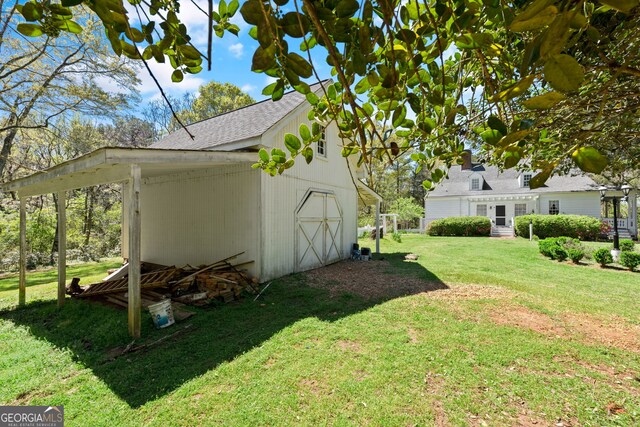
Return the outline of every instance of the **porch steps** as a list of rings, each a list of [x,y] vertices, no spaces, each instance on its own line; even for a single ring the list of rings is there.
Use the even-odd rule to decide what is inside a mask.
[[[622,239],[631,239],[632,237],[628,230],[626,229],[619,229],[618,232],[619,238]],[[611,230],[608,235],[609,235],[610,239],[613,239],[614,232]]]
[[[492,237],[507,238],[514,237],[514,232],[513,228],[509,227],[492,227],[490,236]]]

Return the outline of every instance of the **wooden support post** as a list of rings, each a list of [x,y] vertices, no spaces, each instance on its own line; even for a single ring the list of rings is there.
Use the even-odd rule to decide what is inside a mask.
[[[141,233],[140,198],[141,176],[141,171],[139,165],[135,164],[131,166],[131,172],[127,188],[127,192],[129,204],[128,217],[129,221],[128,228],[128,259],[129,263],[128,290],[128,327],[130,335],[135,338],[139,338],[141,334],[141,287],[140,289]]]
[[[57,193],[58,205],[58,295],[57,304],[60,309],[63,306],[65,302],[66,269],[66,191],[61,191]]]
[[[378,199],[376,202],[376,216],[375,220],[376,228],[376,254],[380,254],[380,202]]]
[[[19,305],[24,305],[26,301],[26,197],[20,197],[20,246],[19,269]]]
[[[397,215],[394,215],[393,218],[393,227],[394,233],[396,233],[398,232],[397,219]]]

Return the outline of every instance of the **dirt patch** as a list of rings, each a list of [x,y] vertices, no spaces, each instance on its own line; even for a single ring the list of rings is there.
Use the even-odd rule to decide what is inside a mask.
[[[362,352],[362,346],[358,342],[350,340],[341,340],[336,343],[339,348],[343,351],[349,351],[358,353]]]
[[[386,298],[392,298],[448,288],[443,282],[425,280],[407,275],[389,274],[390,262],[383,260],[377,261],[344,261],[306,272],[308,286],[327,290],[333,298],[345,294],[351,294],[374,300]]]
[[[437,290],[426,295],[428,298],[440,300],[460,300],[501,299],[507,299],[516,295],[513,292],[507,289],[495,286],[472,284],[449,284],[449,288]]]
[[[506,305],[500,307],[500,311],[493,311],[489,313],[489,317],[493,322],[502,325],[516,326],[525,329],[529,329],[547,336],[559,338],[570,338],[589,344],[603,345],[622,349],[628,351],[640,353],[640,326],[628,324],[621,319],[602,319],[591,315],[568,313],[560,314],[553,318],[547,315],[519,305]]]
[[[302,394],[310,394],[314,396],[318,397],[322,395],[326,395],[326,388],[315,379],[303,378],[298,382],[298,386]]]
[[[424,379],[426,394],[434,397],[433,402],[434,425],[437,427],[445,427],[450,425],[443,403],[440,397],[442,394],[445,387],[445,382],[442,375],[429,372],[427,372]]]
[[[409,328],[407,332],[409,340],[409,342],[413,344],[418,343],[419,339],[418,340],[419,335],[417,331],[415,329],[411,328]]]

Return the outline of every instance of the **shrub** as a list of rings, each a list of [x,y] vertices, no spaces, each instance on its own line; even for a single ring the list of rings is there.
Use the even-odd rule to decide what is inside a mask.
[[[625,251],[620,254],[620,264],[626,267],[631,271],[634,271],[640,264],[640,253],[629,251]]]
[[[554,260],[563,261],[569,258],[575,263],[577,263],[584,257],[585,253],[584,247],[582,245],[579,240],[563,236],[556,238],[549,238],[539,241],[538,245],[540,253]]]
[[[613,262],[613,258],[609,249],[607,248],[601,248],[593,252],[593,259],[603,267],[608,264],[612,263]]]
[[[468,216],[466,217],[450,217],[432,221],[427,227],[426,234],[433,236],[489,236],[491,231],[491,222],[489,218],[481,216]]]
[[[569,259],[574,263],[577,264],[583,259],[585,255],[585,251],[584,250],[576,249],[572,248],[567,251]]]
[[[400,232],[393,232],[392,235],[392,239],[397,242],[400,243],[401,243],[402,239],[401,234]]]
[[[635,247],[635,243],[632,240],[628,239],[624,239],[619,241],[620,250],[624,252],[627,251],[634,251]]]
[[[523,215],[515,218],[515,229],[516,235],[529,238],[529,220],[533,221],[533,232],[541,239],[552,237],[566,236],[583,240],[596,240],[599,236],[602,223],[599,219],[587,216],[573,215]]]

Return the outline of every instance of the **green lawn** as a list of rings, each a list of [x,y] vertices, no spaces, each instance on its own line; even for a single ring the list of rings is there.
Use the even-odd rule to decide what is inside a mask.
[[[105,355],[108,349],[128,344],[125,311],[70,299],[62,311],[55,308],[55,272],[29,273],[26,307],[17,309],[16,278],[0,279],[0,404],[64,404],[67,425],[240,425],[557,425],[640,425],[640,273],[555,262],[539,256],[535,242],[478,238],[444,238],[404,235],[402,244],[383,239],[381,259],[356,265],[372,272],[362,280],[388,287],[387,295],[368,299],[365,292],[340,292],[340,280],[327,279],[327,287],[300,273],[272,282],[263,299],[194,310],[197,315],[166,330],[153,330],[150,318],[143,317],[143,342],[150,342],[192,324],[182,334],[154,348],[110,361]],[[96,279],[114,263],[76,266],[67,276],[86,275]],[[419,292],[418,278],[429,282],[436,291]],[[420,255],[417,262],[403,261],[404,254],[411,252]]]

